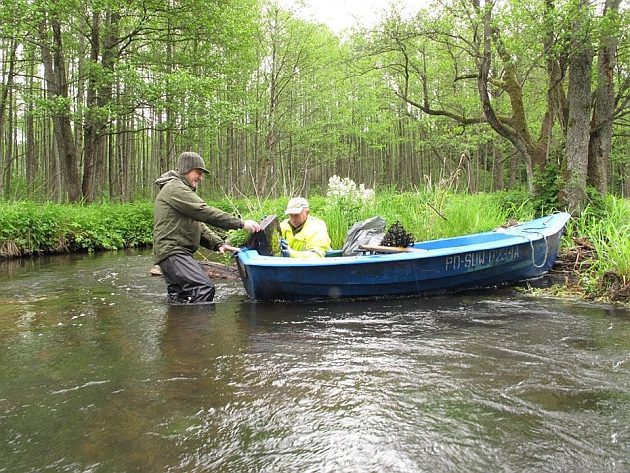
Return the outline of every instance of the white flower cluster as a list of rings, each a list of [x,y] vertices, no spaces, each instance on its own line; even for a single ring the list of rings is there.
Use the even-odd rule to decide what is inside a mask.
[[[376,196],[374,190],[366,188],[364,184],[357,185],[351,178],[341,178],[336,175],[334,175],[329,178],[328,184],[327,197],[332,198],[345,198],[360,201],[367,201],[372,199]]]

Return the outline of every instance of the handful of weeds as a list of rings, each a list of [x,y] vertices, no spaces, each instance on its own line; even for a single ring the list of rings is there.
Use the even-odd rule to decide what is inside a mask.
[[[386,233],[381,243],[382,246],[397,247],[407,247],[412,245],[415,241],[413,234],[407,232],[399,221],[395,221],[390,227]]]

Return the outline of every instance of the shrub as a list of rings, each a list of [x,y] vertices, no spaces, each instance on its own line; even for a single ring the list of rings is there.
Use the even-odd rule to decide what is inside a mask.
[[[104,204],[92,205],[66,204],[35,204],[31,202],[17,202],[15,203],[0,203],[0,256],[16,256],[69,251],[89,251],[108,250],[150,245],[152,241],[152,204],[148,202],[129,204]]]

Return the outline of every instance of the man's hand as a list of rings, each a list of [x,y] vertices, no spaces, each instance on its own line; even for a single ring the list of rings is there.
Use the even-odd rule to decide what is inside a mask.
[[[252,233],[253,233],[257,232],[261,230],[261,226],[256,222],[252,220],[245,220],[243,228],[244,229]]]
[[[233,253],[238,252],[239,250],[239,248],[226,244],[221,244],[223,245],[219,246],[218,250],[221,254],[225,254],[226,251]]]
[[[280,243],[281,253],[283,257],[290,257],[290,254],[291,250],[287,242],[284,238],[280,238]]]

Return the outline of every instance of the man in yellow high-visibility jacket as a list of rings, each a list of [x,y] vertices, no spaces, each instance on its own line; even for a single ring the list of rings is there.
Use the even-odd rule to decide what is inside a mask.
[[[331,240],[328,234],[327,227],[324,221],[309,215],[309,205],[307,200],[301,197],[297,197],[291,199],[288,203],[285,213],[289,218],[283,221],[280,225],[282,237],[281,243],[282,255],[287,257],[300,258],[315,258],[324,257],[327,251],[331,249]]]

